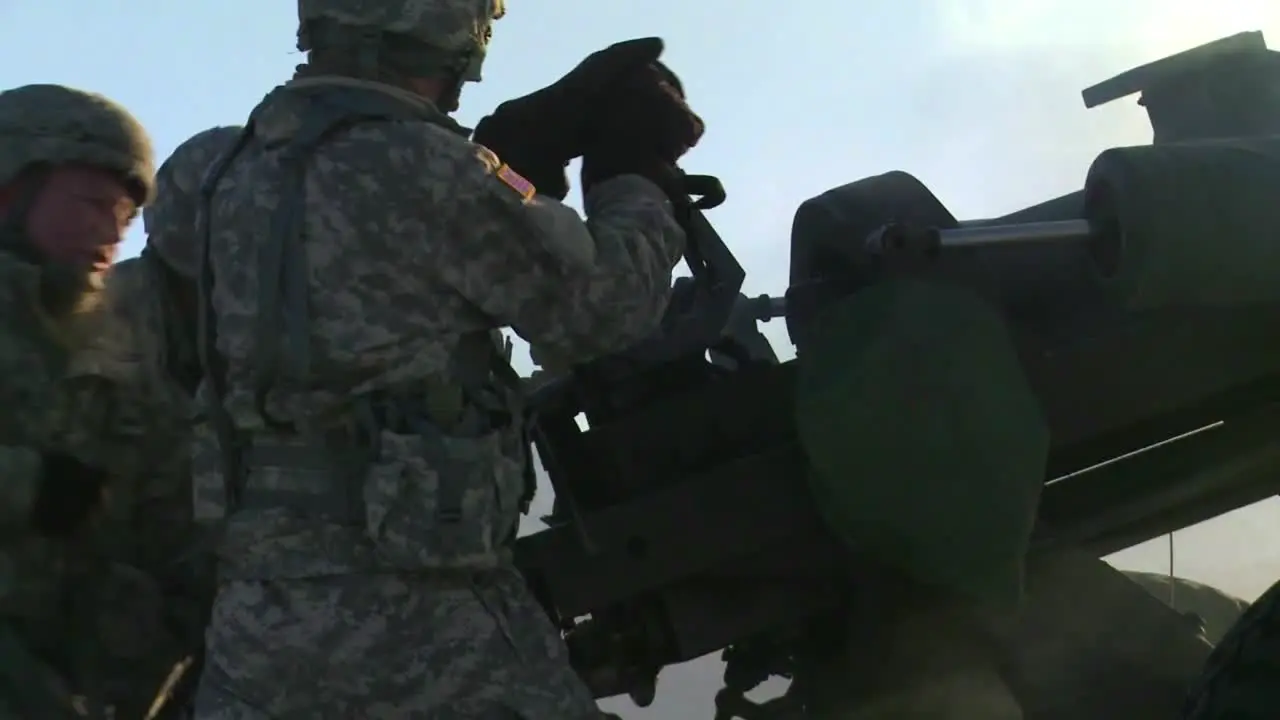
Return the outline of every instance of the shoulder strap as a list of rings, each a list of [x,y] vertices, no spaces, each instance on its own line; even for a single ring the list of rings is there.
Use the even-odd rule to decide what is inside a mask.
[[[314,88],[291,90],[309,103],[300,127],[282,151],[281,163],[284,174],[279,204],[273,216],[271,238],[261,246],[258,262],[258,313],[255,324],[252,365],[256,410],[267,423],[286,430],[289,425],[270,417],[266,408],[266,398],[271,389],[283,378],[301,379],[308,375],[311,363],[308,264],[304,240],[305,196],[305,173],[308,160],[322,143],[337,132],[365,122],[405,121],[434,121],[434,115],[377,90],[343,86],[321,86]],[[283,338],[288,347],[280,347]]]
[[[214,282],[211,259],[211,229],[209,219],[211,201],[218,183],[234,160],[247,146],[253,138],[253,122],[252,117],[239,134],[235,143],[214,162],[203,178],[197,214],[197,238],[199,245],[199,267],[197,281],[197,352],[201,367],[206,395],[206,414],[217,439],[222,460],[227,508],[238,506],[242,479],[241,450],[235,427],[225,406],[227,362],[217,349],[217,320],[212,305],[211,295]]]
[[[344,86],[320,86],[276,91],[297,95],[309,104],[301,126],[282,151],[285,176],[280,203],[272,220],[272,236],[261,246],[258,261],[258,314],[255,322],[252,366],[256,409],[268,425],[282,425],[267,414],[265,398],[275,383],[287,374],[295,378],[304,378],[310,366],[308,275],[302,223],[305,210],[305,164],[317,147],[336,132],[362,122],[409,120],[439,122],[437,115],[378,91]],[[211,166],[202,183],[199,219],[200,263],[198,286],[199,328],[198,349],[209,401],[208,416],[217,436],[223,460],[229,509],[238,505],[243,476],[241,445],[234,424],[225,407],[227,361],[218,353],[216,318],[212,305],[213,274],[210,251],[209,207],[218,184],[232,163],[254,138],[255,123],[252,114],[236,142]],[[281,349],[281,335],[288,340],[287,354]]]

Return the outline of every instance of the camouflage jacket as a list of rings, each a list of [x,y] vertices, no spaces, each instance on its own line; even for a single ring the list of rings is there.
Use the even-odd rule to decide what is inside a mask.
[[[91,623],[94,617],[89,593],[80,591],[93,585],[100,566],[90,544],[36,535],[30,519],[43,479],[43,458],[47,452],[63,451],[60,429],[70,420],[60,385],[75,335],[71,323],[57,323],[44,312],[39,299],[40,269],[0,250],[0,402],[6,411],[0,415],[0,472],[5,478],[0,521],[6,524],[0,559],[6,568],[0,593],[0,710],[22,709],[22,716],[68,717],[76,684],[70,677],[80,659],[96,652]],[[68,607],[67,598],[78,599]]]
[[[210,543],[202,538],[192,521],[190,452],[193,399],[169,374],[167,363],[174,348],[166,339],[166,324],[177,321],[157,264],[151,258],[132,258],[116,264],[107,275],[98,328],[71,360],[64,382],[63,402],[74,421],[62,426],[62,443],[87,462],[110,470],[113,482],[109,512],[97,528],[96,544],[109,557],[111,571],[100,574],[96,584],[99,613],[99,635],[105,655],[117,659],[103,670],[105,693],[117,708],[136,714],[144,712],[169,669],[181,658],[198,650],[214,589],[214,571]]]
[[[9,527],[2,545],[5,563],[14,568],[6,572],[1,596],[5,615],[39,614],[49,607],[49,593],[54,592],[67,562],[62,544],[35,537],[29,532],[29,520],[42,477],[42,454],[54,449],[62,421],[58,381],[65,369],[69,353],[63,330],[43,312],[38,297],[39,269],[0,250],[0,404],[6,411],[0,415],[0,466],[5,478],[1,519]]]
[[[110,547],[114,557],[152,575],[172,593],[188,593],[203,606],[212,590],[212,557],[205,539],[192,520],[191,453],[194,400],[169,371],[170,360],[190,362],[194,349],[167,340],[166,325],[182,322],[164,291],[157,262],[142,256],[119,262],[106,277],[101,329],[72,360],[65,383],[69,403],[79,420],[66,428],[68,444],[76,449],[76,454],[113,472],[111,512],[102,528],[103,544]],[[186,352],[183,358],[169,357],[176,352]]]
[[[118,480],[112,499],[114,530],[126,532],[129,561],[148,571],[164,575],[184,549],[192,531],[190,449],[194,407],[191,392],[175,381],[167,368],[176,345],[167,341],[166,324],[181,322],[170,299],[164,296],[160,267],[151,258],[139,257],[120,262],[107,274],[101,330],[71,362],[66,382],[81,421],[68,429],[69,439],[81,456],[112,471]]]
[[[454,355],[463,337],[506,326],[559,357],[580,360],[626,346],[656,329],[669,296],[671,271],[683,251],[684,236],[662,191],[641,176],[624,176],[601,183],[585,197],[586,223],[571,209],[536,194],[536,189],[485,148],[470,143],[456,124],[420,98],[385,85],[337,78],[311,78],[292,82],[274,91],[254,110],[249,125],[259,141],[246,145],[222,176],[208,210],[217,350],[228,365],[225,407],[241,432],[262,433],[266,425],[255,405],[255,352],[265,344],[258,312],[275,298],[262,297],[264,246],[276,233],[276,209],[298,198],[284,198],[283,148],[298,133],[309,107],[304,94],[328,86],[372,92],[414,118],[359,123],[336,131],[318,146],[306,167],[300,219],[307,257],[287,267],[307,267],[305,341],[289,339],[308,348],[305,376],[278,381],[266,397],[267,415],[314,428],[347,411],[351,398],[380,390],[400,391],[454,375]],[[363,551],[342,528],[318,529],[313,521],[293,522],[286,512],[229,517],[225,548],[247,574],[331,574],[365,566]],[[224,514],[225,488],[196,482],[197,516],[217,519]],[[468,459],[478,465],[523,462],[523,449],[515,432],[494,444],[491,457]],[[253,480],[266,489],[278,480],[268,467]],[[506,498],[502,509],[513,526],[519,502]]]

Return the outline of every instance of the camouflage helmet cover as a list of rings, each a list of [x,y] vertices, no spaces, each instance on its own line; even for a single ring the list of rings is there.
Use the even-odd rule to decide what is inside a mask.
[[[463,79],[479,82],[481,67],[492,32],[492,22],[505,16],[505,0],[298,0],[299,22],[303,24],[310,20],[325,19],[349,26],[371,29],[412,38],[432,48],[468,60]],[[306,51],[313,49],[300,35],[299,50]]]
[[[36,165],[49,164],[83,163],[117,173],[127,181],[136,201],[143,206],[152,199],[154,192],[154,158],[150,138],[137,119],[121,106],[102,95],[52,84],[32,84],[0,92],[0,184],[11,182],[25,170]]]
[[[217,158],[234,144],[242,130],[241,126],[218,126],[200,132],[181,143],[161,165],[156,176],[157,193],[154,202],[143,210],[144,228],[147,234],[147,244],[159,255],[160,259],[181,275],[194,278],[197,272],[195,231],[200,200],[200,192],[204,175]]]

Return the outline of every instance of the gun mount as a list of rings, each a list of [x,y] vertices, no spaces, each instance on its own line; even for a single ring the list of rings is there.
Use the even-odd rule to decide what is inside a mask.
[[[972,295],[1000,317],[1045,425],[1049,443],[1035,482],[1039,499],[1031,553],[1077,548],[1098,557],[1280,493],[1280,297],[1280,259],[1273,249],[1280,222],[1273,198],[1280,187],[1280,138],[1126,147],[1104,152],[1089,170],[1078,216],[1041,222],[960,224],[918,179],[895,172],[839,187],[801,204],[792,223],[791,286],[783,298],[741,296],[742,270],[699,209],[689,230],[701,265],[677,288],[662,334],[639,349],[574,369],[534,395],[534,442],[558,496],[549,529],[519,540],[516,559],[549,613],[565,632],[574,663],[599,697],[628,694],[641,706],[652,701],[660,668],[723,649],[728,663],[721,715],[742,712],[739,695],[773,674],[789,677],[797,656],[823,644],[810,621],[870,603],[899,580],[891,562],[845,542],[811,492],[815,460],[796,420],[796,392],[836,309],[902,279]],[[781,363],[754,323],[784,316],[798,359]],[[852,458],[870,449],[853,433],[844,439]],[[871,469],[858,483],[888,482]]]

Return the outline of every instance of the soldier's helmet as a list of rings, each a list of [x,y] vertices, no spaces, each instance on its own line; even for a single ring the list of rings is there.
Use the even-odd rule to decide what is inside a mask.
[[[156,176],[156,196],[153,202],[143,210],[143,222],[148,244],[165,264],[184,277],[195,278],[198,270],[197,254],[198,240],[195,236],[202,181],[210,166],[235,143],[242,129],[240,126],[218,126],[200,132],[180,144],[161,165]]]
[[[505,0],[298,0],[299,29],[297,46],[300,51],[313,50],[316,40],[309,31],[309,22],[323,20],[366,34],[372,32],[416,41],[431,52],[422,54],[421,66],[434,70],[459,70],[463,80],[476,82],[481,79],[481,69],[492,34],[492,23],[505,15]]]
[[[154,195],[154,158],[150,138],[137,119],[120,105],[101,95],[53,84],[32,84],[0,92],[0,185],[10,183],[28,169],[43,165],[83,164],[101,168],[119,174],[140,206],[147,204]]]

